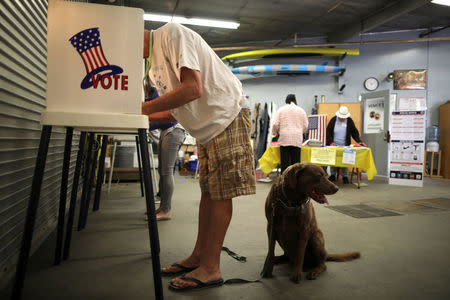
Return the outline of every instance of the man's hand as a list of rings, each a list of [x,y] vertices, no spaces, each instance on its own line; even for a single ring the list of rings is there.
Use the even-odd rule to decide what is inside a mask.
[[[336,146],[335,142],[333,142],[329,145],[332,146]]]
[[[147,114],[149,121],[156,123],[166,123],[175,122],[176,120],[169,111],[162,111],[164,112],[160,112]]]
[[[367,145],[365,143],[361,141],[359,144],[359,145],[364,146],[366,147]]]

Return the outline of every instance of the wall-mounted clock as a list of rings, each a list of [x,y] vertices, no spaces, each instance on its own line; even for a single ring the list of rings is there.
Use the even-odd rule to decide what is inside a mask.
[[[377,89],[379,85],[379,81],[376,78],[372,77],[368,77],[364,82],[364,87],[369,91],[373,91]]]

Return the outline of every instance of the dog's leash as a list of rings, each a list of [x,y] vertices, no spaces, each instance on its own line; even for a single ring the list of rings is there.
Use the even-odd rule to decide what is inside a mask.
[[[254,280],[250,280],[239,278],[234,278],[228,279],[223,283],[226,284],[234,284],[251,283],[262,282],[260,281],[261,277],[258,279]],[[230,256],[236,260],[242,263],[245,263],[247,260],[245,256],[241,256],[236,253],[232,251],[228,248],[224,246],[222,247],[222,251],[224,251]]]

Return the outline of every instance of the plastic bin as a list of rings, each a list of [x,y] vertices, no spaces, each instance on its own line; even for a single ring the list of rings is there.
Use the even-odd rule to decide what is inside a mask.
[[[189,161],[189,171],[194,172],[197,170],[197,165],[198,159],[194,160]]]

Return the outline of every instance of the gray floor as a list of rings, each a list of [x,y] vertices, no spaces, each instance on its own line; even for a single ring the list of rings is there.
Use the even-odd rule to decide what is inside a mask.
[[[347,205],[366,204],[399,212],[398,216],[363,218],[355,218],[315,203],[317,217],[325,236],[327,250],[332,253],[358,249],[362,255],[360,259],[345,263],[329,262],[327,271],[314,281],[304,280],[298,285],[289,281],[290,269],[288,265],[275,266],[273,278],[264,280],[260,283],[227,286],[181,294],[167,290],[168,278],[163,278],[165,299],[405,299],[450,299],[450,180],[426,179],[424,188],[401,187],[386,185],[383,179],[377,178],[358,191],[353,185],[342,185],[338,193],[329,197],[330,205]],[[113,186],[111,194],[104,193],[100,211],[89,215],[87,227],[83,232],[74,232],[70,260],[57,267],[52,265],[54,237],[50,237],[31,259],[24,290],[24,299],[152,299],[154,294],[148,235],[144,218],[144,199],[139,197],[139,183],[122,183]],[[267,252],[266,222],[263,211],[264,202],[271,183],[258,183],[256,195],[234,199],[234,215],[224,244],[237,253],[247,257],[247,263],[241,263],[222,253],[222,271],[224,279],[236,277],[257,279]],[[190,177],[177,177],[173,205],[173,220],[158,223],[161,245],[161,264],[172,263],[189,254],[195,240],[197,225],[197,212],[200,194],[197,180]],[[443,198],[438,204],[423,206],[411,200]],[[7,299],[10,291],[10,285],[0,292],[0,299]]]

